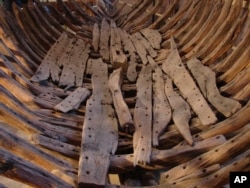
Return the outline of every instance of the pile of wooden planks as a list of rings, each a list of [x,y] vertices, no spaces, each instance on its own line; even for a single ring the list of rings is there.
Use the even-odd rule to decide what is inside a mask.
[[[0,186],[6,187],[11,186],[1,180],[2,176],[36,187],[157,187],[221,187],[228,184],[228,175],[231,170],[245,171],[249,170],[249,115],[250,111],[249,68],[249,2],[244,0],[236,1],[232,0],[214,1],[198,0],[185,2],[181,0],[155,1],[146,0],[140,1],[87,1],[77,2],[73,0],[66,2],[59,0],[56,5],[48,3],[35,3],[14,12],[14,16],[4,11],[0,11],[0,93]],[[109,174],[116,174],[117,180],[115,184]]]

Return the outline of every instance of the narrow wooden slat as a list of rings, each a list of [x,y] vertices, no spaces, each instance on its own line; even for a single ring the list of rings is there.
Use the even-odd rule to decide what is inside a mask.
[[[103,59],[108,61],[109,59],[110,61],[110,49],[109,45],[110,35],[110,29],[111,31],[109,23],[108,24],[107,20],[103,19],[102,21],[100,35],[100,42],[99,46],[100,48],[100,52],[99,52]]]
[[[147,56],[147,51],[145,47],[136,36],[135,34],[131,35],[129,37],[131,41],[132,41],[137,53],[138,53],[139,56],[143,64],[146,65],[148,63]]]
[[[146,65],[148,66],[143,67],[140,73],[136,84],[137,88],[137,97],[135,109],[134,114],[134,118],[135,132],[133,137],[134,159],[134,165],[136,165],[140,164],[145,165],[150,162],[151,159],[150,159],[152,147],[152,137],[151,133],[152,121],[152,69],[150,65]]]
[[[82,132],[82,138],[80,158],[79,162],[78,179],[78,183],[79,187],[103,187],[106,183],[107,174],[110,162],[110,156],[114,154],[116,150],[118,143],[118,128],[117,121],[114,115],[114,111],[111,105],[112,103],[112,98],[108,86],[108,69],[107,64],[103,63],[102,59],[91,59],[93,65],[92,76],[92,81],[93,89],[91,98],[87,101],[85,118],[84,122],[84,126]]]
[[[187,102],[173,90],[172,81],[168,76],[165,76],[165,92],[171,107],[173,111],[173,120],[177,128],[188,144],[193,145],[193,141],[192,136],[190,132],[189,125],[189,121],[191,117],[191,113],[190,108]]]
[[[111,63],[115,69],[122,67],[122,69],[125,73],[127,70],[128,66],[127,62],[127,58],[123,51],[122,47],[121,40],[118,29],[114,21],[112,19],[110,24],[111,28],[111,32],[110,47],[110,53]]]
[[[119,34],[122,41],[124,53],[128,53],[128,63],[127,76],[128,80],[133,82],[135,81],[137,77],[137,73],[136,69],[137,61],[136,50],[133,44],[129,35],[125,30],[119,29],[118,30]]]
[[[123,81],[122,76],[122,68],[120,68],[118,69],[113,71],[109,78],[109,87],[112,94],[114,106],[118,117],[119,123],[122,128],[132,127],[134,123],[130,112],[127,105],[124,100],[121,90],[121,85]]]
[[[172,114],[170,105],[168,101],[165,93],[165,89],[164,76],[162,70],[157,65],[155,61],[149,56],[148,55],[148,60],[151,66],[154,67],[152,78],[153,82],[153,120],[152,127],[153,125],[152,132],[152,138],[153,146],[158,146],[159,144],[159,137],[164,131],[171,120]]]
[[[214,123],[218,120],[217,119],[215,115],[202,95],[199,89],[196,85],[190,74],[185,67],[181,60],[175,43],[173,38],[172,37],[170,41],[171,45],[171,51],[168,57],[165,61],[162,66],[163,71],[167,73],[169,77],[173,80],[175,84],[181,92],[182,94],[199,118],[204,125],[209,125]]]
[[[85,48],[81,53],[79,57],[77,58],[75,64],[76,62],[75,71],[74,69],[75,73],[75,85],[78,87],[82,87],[83,85],[84,76],[86,75],[85,70],[86,72],[87,62],[87,61],[89,57],[90,49],[90,45],[88,44],[86,44]]]
[[[95,23],[93,29],[93,36],[92,45],[94,49],[95,52],[98,52],[100,39],[100,31],[99,27],[97,23]]]

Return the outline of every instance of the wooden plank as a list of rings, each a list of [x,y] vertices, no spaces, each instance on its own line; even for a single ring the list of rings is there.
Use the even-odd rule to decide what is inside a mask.
[[[187,101],[194,111],[197,114],[203,125],[209,125],[214,123],[218,120],[217,119],[215,115],[201,93],[199,89],[196,85],[193,79],[190,74],[187,70],[185,66],[182,62],[176,46],[175,42],[173,38],[171,38],[170,41],[171,47],[171,51],[168,57],[163,63],[162,68],[164,72],[168,74],[168,75],[173,81],[180,91],[183,96]]]
[[[128,80],[132,82],[136,81],[137,75],[136,67],[137,65],[137,59],[136,50],[130,38],[128,33],[125,30],[119,29],[118,30],[122,43],[124,52],[127,54],[128,54],[128,63],[127,76]]]
[[[168,76],[165,76],[165,92],[171,107],[172,107],[173,112],[173,120],[177,128],[183,137],[187,142],[188,144],[193,145],[193,141],[191,133],[189,127],[189,121],[191,117],[191,113],[190,108],[187,102],[179,95],[175,92],[173,88],[172,81]]]
[[[150,65],[148,65],[143,67],[140,73],[136,84],[137,88],[137,98],[134,113],[134,118],[135,132],[133,137],[134,159],[134,165],[145,165],[150,162],[151,158],[152,142],[152,69]]]
[[[140,31],[143,36],[147,39],[150,44],[154,49],[158,49],[159,51],[162,40],[162,37],[158,30],[155,30],[147,28],[145,29],[144,29]]]
[[[106,183],[107,175],[108,170],[110,162],[110,156],[114,154],[116,150],[118,143],[118,128],[117,121],[114,114],[114,111],[111,105],[112,103],[112,98],[108,86],[108,69],[107,64],[103,63],[102,59],[93,59],[89,60],[93,65],[92,80],[93,90],[91,98],[87,101],[84,125],[82,132],[82,137],[81,150],[79,164],[78,179],[78,183],[79,187],[104,187]]]
[[[100,31],[99,27],[97,23],[95,23],[93,29],[93,36],[92,45],[94,49],[95,52],[98,52],[100,39]]]
[[[128,66],[127,62],[127,58],[123,51],[122,47],[121,40],[118,29],[114,21],[112,19],[110,25],[111,27],[111,32],[110,49],[111,53],[110,51],[111,64],[113,65],[114,69],[116,69],[120,67],[122,67],[122,69],[125,73],[127,70]]]
[[[110,35],[110,26],[106,19],[103,19],[102,22],[101,26],[100,39],[100,45],[99,43],[100,51],[100,55],[102,56],[103,60],[107,60],[106,61],[110,60],[110,49],[109,45]]]
[[[159,144],[159,137],[163,132],[164,131],[171,120],[172,115],[171,108],[166,96],[164,89],[165,88],[163,74],[162,70],[157,65],[155,61],[149,56],[148,55],[148,60],[151,66],[154,67],[153,77],[153,125],[152,134],[153,146],[158,146]]]
[[[131,35],[129,37],[131,41],[132,41],[137,53],[138,53],[139,56],[143,64],[146,65],[148,63],[147,56],[147,52],[145,47],[136,36],[135,34]]]
[[[130,112],[128,107],[123,98],[121,90],[121,85],[123,81],[122,76],[122,68],[120,68],[118,69],[113,71],[109,78],[109,87],[112,94],[114,106],[118,117],[119,123],[122,128],[125,128],[133,126],[133,120]]]
[[[72,43],[73,47],[65,60],[64,58],[63,65],[63,69],[60,77],[59,86],[64,86],[68,87],[75,86],[76,70],[78,70],[77,64],[78,66],[79,61],[82,61],[81,53],[83,53],[83,51],[85,48],[85,42],[80,39],[77,39]],[[84,74],[84,72],[81,73]],[[86,62],[86,59],[85,60]]]
[[[89,57],[90,49],[90,45],[88,44],[86,44],[85,48],[80,55],[76,62],[75,77],[75,85],[78,87],[82,87],[83,85],[83,79],[84,77],[87,64],[87,61]]]
[[[60,37],[58,39],[52,46],[41,63],[35,74],[32,76],[31,81],[36,82],[43,81],[48,79],[51,73],[50,72],[54,64],[60,56],[64,50],[64,49],[68,42],[68,38],[66,33],[62,33]],[[59,72],[61,71],[59,70],[58,70]]]
[[[85,88],[81,88],[79,87],[66,98],[55,106],[54,109],[65,113],[69,112],[69,111],[74,109],[77,110],[82,102],[84,102],[90,94],[90,92],[89,90]]]
[[[208,67],[203,65],[198,59],[194,58],[187,62],[187,65],[198,84],[203,94],[215,108],[225,116],[228,117],[232,115],[234,113],[239,109],[241,108],[241,104],[237,101],[230,98],[225,97],[221,95],[216,85],[216,77],[215,72],[214,72]]]

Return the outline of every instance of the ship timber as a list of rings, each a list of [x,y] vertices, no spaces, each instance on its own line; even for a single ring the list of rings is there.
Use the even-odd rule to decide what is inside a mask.
[[[0,8],[0,187],[43,188],[136,188],[180,188],[229,187],[229,176],[232,171],[250,171],[250,18],[250,0],[244,0],[126,0],[79,0],[29,1],[20,8],[13,2],[13,12],[7,11],[4,7]]]

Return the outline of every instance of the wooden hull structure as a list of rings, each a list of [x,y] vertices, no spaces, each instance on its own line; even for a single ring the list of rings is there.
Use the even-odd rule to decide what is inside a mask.
[[[229,174],[233,171],[250,171],[250,14],[250,0],[198,0],[186,1],[182,0],[92,1],[58,0],[54,3],[30,2],[21,10],[14,9],[14,15],[1,9],[0,24],[0,160],[0,187],[11,187],[5,178],[25,187],[53,188],[96,187],[118,188],[135,187],[160,188],[229,187]]]

